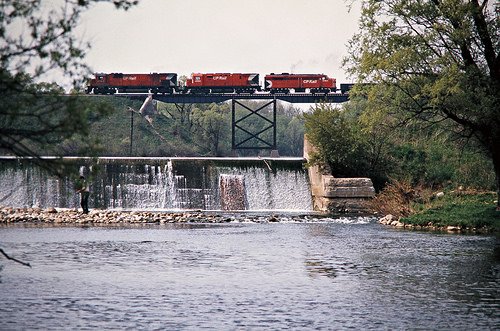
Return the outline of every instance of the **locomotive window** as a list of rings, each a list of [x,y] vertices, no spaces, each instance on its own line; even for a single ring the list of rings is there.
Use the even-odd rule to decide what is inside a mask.
[[[102,76],[98,76],[98,80],[102,80],[105,78]]]

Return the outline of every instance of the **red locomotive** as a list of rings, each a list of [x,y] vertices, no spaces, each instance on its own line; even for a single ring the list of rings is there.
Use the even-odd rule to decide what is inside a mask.
[[[259,74],[253,73],[209,73],[207,74],[195,73],[186,82],[186,89],[191,92],[224,93],[231,93],[236,91],[237,93],[248,92],[252,93],[256,91],[260,91],[259,78]]]
[[[130,93],[138,92],[171,94],[176,93],[251,93],[259,91],[264,91],[272,93],[289,93],[293,90],[295,92],[327,93],[336,91],[336,80],[323,74],[270,74],[265,76],[264,90],[260,85],[258,73],[194,73],[186,82],[186,86],[180,86],[177,82],[177,73],[132,74],[114,73],[109,74],[97,73],[93,79],[89,80],[86,93],[99,94]]]
[[[277,74],[272,73],[265,76],[265,90],[274,93],[289,93],[292,89],[296,92],[306,92],[307,89],[312,93],[328,93],[331,91],[336,92],[336,80],[323,74],[287,74],[289,73]]]
[[[87,87],[87,93],[102,94],[114,94],[117,90],[119,93],[134,92],[170,93],[172,93],[177,87],[177,73],[163,73],[141,74],[133,74],[113,73],[111,74],[97,73],[94,79],[91,79]]]

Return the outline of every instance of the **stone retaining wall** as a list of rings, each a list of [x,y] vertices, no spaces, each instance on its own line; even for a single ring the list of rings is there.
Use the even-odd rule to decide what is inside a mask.
[[[330,174],[330,169],[325,165],[315,165],[308,168],[313,204],[313,210],[318,211],[332,213],[364,213],[369,212],[368,203],[375,195],[375,191],[371,179],[367,178],[336,178]],[[310,144],[305,135],[304,140],[304,157],[309,161],[311,153],[314,151],[314,147]]]

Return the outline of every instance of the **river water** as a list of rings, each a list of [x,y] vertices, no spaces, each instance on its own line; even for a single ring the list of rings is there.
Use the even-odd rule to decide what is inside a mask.
[[[265,330],[292,329],[296,330],[387,329],[500,330],[500,316],[498,240],[492,236],[443,234],[427,232],[411,232],[387,228],[367,218],[341,218],[290,223],[179,224],[109,227],[40,227],[0,226],[0,246],[12,256],[32,263],[32,269],[0,257],[0,330],[188,330]]]

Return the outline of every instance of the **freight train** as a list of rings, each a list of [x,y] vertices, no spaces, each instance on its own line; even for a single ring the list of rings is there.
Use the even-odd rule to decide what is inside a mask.
[[[190,94],[213,93],[253,93],[257,92],[280,93],[303,92],[314,93],[328,93],[337,91],[336,80],[323,74],[291,74],[287,73],[277,74],[272,73],[264,76],[264,86],[260,86],[259,74],[255,73],[194,73],[183,85],[178,82],[176,73],[127,74],[119,73],[96,73],[94,78],[89,80],[86,92],[96,94],[133,93],[155,93],[166,94],[183,93]]]

